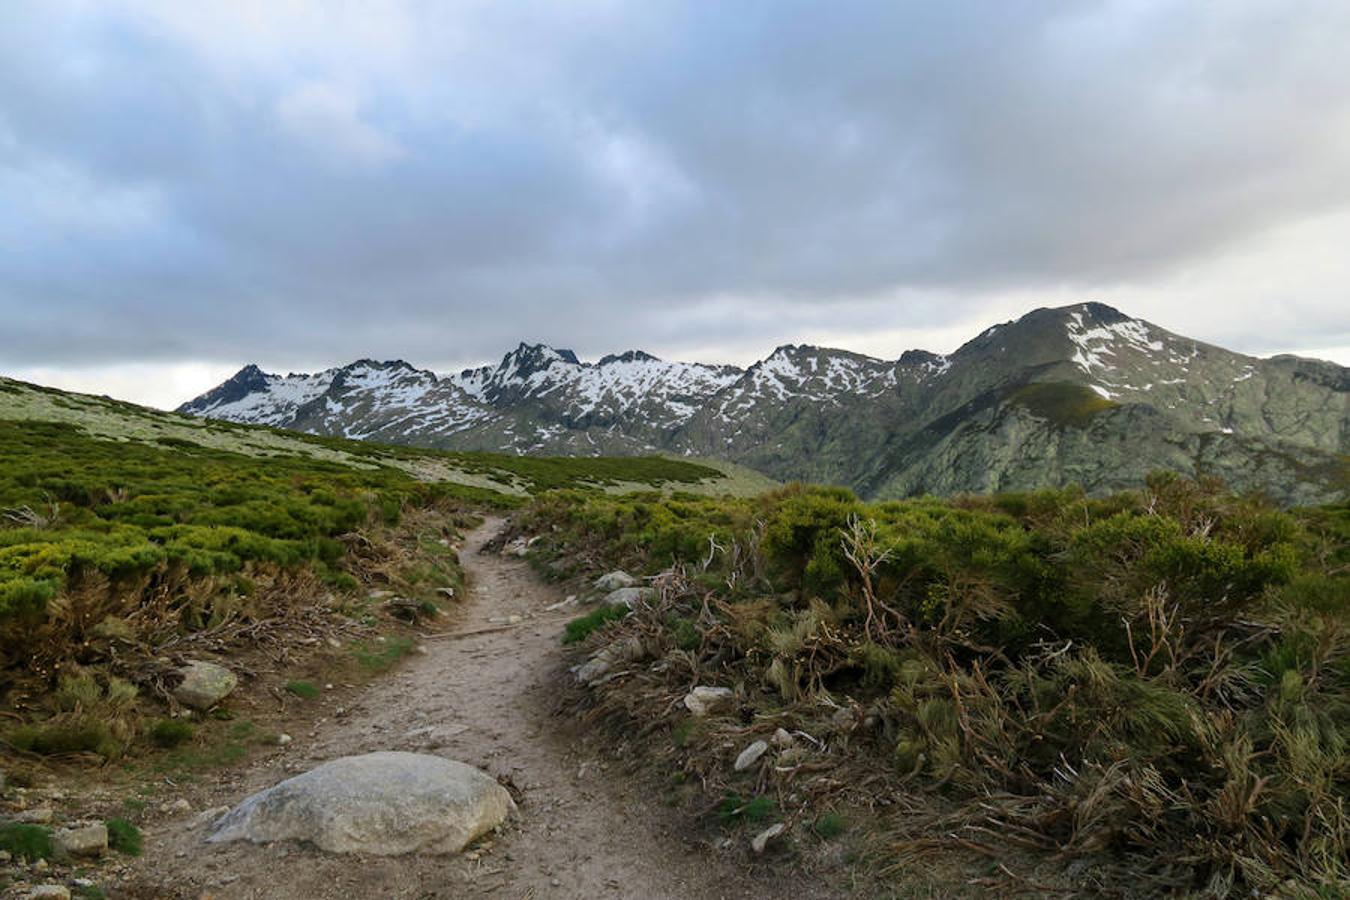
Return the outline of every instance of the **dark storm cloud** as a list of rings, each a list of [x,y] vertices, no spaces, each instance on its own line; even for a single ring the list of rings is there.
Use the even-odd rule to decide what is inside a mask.
[[[424,363],[489,357],[520,338],[540,338],[594,352],[631,346],[744,342],[761,347],[849,315],[857,327],[928,325],[975,313],[994,295],[1158,284],[1284,226],[1343,210],[1350,201],[1350,81],[1343,74],[1350,6],[1328,3],[618,3],[437,5],[244,4],[209,13],[195,4],[8,4],[0,18],[0,366],[157,359],[342,361],[362,355],[402,356]],[[1315,298],[1281,338],[1290,346],[1350,333],[1343,302]],[[1197,294],[1188,301],[1211,310],[1221,338],[1225,297]]]

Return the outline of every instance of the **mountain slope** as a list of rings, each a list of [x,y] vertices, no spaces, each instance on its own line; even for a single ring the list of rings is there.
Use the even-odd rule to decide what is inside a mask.
[[[1239,489],[1262,489],[1287,502],[1317,502],[1344,493],[1350,437],[1350,370],[1334,364],[1288,356],[1258,359],[1180,336],[1101,304],[1039,310],[989,329],[946,357],[912,349],[893,361],[811,346],[785,345],[749,368],[666,362],[637,350],[585,363],[569,351],[523,343],[496,364],[443,376],[399,362],[363,361],[312,375],[271,376],[250,365],[217,389],[182,406],[179,412],[318,433],[462,450],[585,455],[663,452],[731,460],[775,477],[845,484],[870,497],[1030,488],[1076,482],[1096,491],[1131,486],[1155,468],[1222,477]]]

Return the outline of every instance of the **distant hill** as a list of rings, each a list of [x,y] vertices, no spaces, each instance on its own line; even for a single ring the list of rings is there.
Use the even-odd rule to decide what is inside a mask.
[[[1186,338],[1102,304],[1087,304],[1040,310],[987,330],[947,357],[912,349],[893,361],[805,345],[785,345],[748,368],[662,361],[638,350],[583,363],[570,351],[523,343],[495,365],[442,376],[399,361],[363,361],[313,374],[273,375],[248,365],[230,380],[179,408],[182,413],[390,443],[521,454],[626,455],[658,452],[733,461],[777,479],[845,484],[868,498],[1015,490],[1076,483],[1098,492],[1137,485],[1154,468],[1221,477],[1238,490],[1261,489],[1287,504],[1320,502],[1345,496],[1350,438],[1350,368],[1286,355],[1263,360]]]

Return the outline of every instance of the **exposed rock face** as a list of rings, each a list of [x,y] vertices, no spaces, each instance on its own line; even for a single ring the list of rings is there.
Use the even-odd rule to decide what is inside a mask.
[[[1286,355],[1262,360],[1186,338],[1098,303],[1039,310],[978,335],[948,357],[911,349],[892,361],[811,346],[785,345],[748,369],[665,362],[635,351],[584,364],[569,352],[522,344],[498,365],[442,376],[403,363],[362,361],[313,375],[270,376],[250,366],[216,390],[180,407],[181,412],[326,434],[458,449],[581,455],[667,452],[732,460],[779,479],[844,484],[873,499],[964,491],[1015,490],[1079,483],[1096,492],[1138,485],[1145,474],[1160,467],[1192,475],[1217,475],[1239,489],[1261,489],[1286,502],[1305,503],[1340,497],[1345,489],[1350,438],[1350,368]]]
[[[186,706],[199,710],[206,710],[216,705],[233,691],[238,682],[237,676],[223,666],[208,662],[193,660],[178,670],[183,679],[173,692],[174,698]]]
[[[307,841],[329,852],[398,855],[415,852],[454,853],[503,822],[516,808],[508,792],[488,775],[468,765],[435,756],[402,752],[380,752],[334,760],[250,797],[221,819],[207,840],[214,842],[248,840],[258,843],[285,840]]]

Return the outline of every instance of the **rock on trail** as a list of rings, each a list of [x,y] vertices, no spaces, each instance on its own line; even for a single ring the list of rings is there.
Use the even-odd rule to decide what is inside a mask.
[[[516,808],[508,791],[486,774],[472,766],[431,755],[403,752],[377,752],[340,758],[250,796],[218,822],[208,841],[215,843],[243,840],[264,843],[286,840],[306,841],[328,852],[398,855],[415,852],[456,853],[503,822]]]

